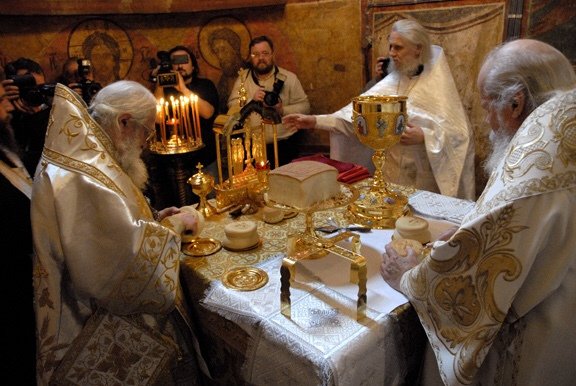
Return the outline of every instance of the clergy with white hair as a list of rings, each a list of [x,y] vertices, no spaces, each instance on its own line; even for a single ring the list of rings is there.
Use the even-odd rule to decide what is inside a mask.
[[[401,258],[389,243],[382,257],[381,274],[390,286],[405,294],[416,311],[428,338],[429,346],[420,385],[573,385],[576,379],[573,356],[576,346],[576,217],[576,75],[570,61],[554,47],[536,40],[520,39],[498,46],[489,54],[481,68],[477,82],[482,102],[497,143],[487,165],[491,174],[487,186],[471,212],[464,218],[460,227],[449,231],[434,243],[422,263],[413,251]]]
[[[36,322],[38,334],[38,384],[169,384],[180,382],[195,385],[208,372],[199,351],[189,314],[185,309],[179,277],[181,235],[187,231],[199,233],[203,219],[192,207],[166,208],[156,218],[142,191],[147,179],[146,167],[139,156],[154,128],[157,100],[144,86],[132,81],[117,81],[100,90],[93,99],[89,108],[75,92],[62,85],[57,85],[45,144],[32,189],[31,216],[35,251],[34,276]]]
[[[400,142],[389,149],[383,173],[385,180],[398,184],[460,198],[475,199],[474,142],[469,123],[442,47],[431,44],[427,31],[416,21],[404,19],[394,23],[389,37],[390,57],[388,75],[361,95],[399,95],[407,97],[407,126],[401,137]],[[337,160],[363,165],[373,172],[375,167],[372,161],[373,150],[358,140],[352,121],[352,103],[329,115],[313,115],[291,114],[283,118],[284,125],[290,128],[326,130],[330,132],[330,157]]]

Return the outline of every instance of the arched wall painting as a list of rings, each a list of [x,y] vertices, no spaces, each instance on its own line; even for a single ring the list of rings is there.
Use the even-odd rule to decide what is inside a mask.
[[[76,25],[70,34],[68,44],[68,57],[75,57],[91,59],[95,80],[104,85],[108,84],[114,81],[126,78],[131,68],[134,56],[133,46],[129,36],[124,29],[110,20],[98,18],[84,20]]]
[[[243,67],[248,58],[249,53],[248,48],[251,38],[250,33],[246,25],[234,18],[230,17],[218,17],[210,20],[201,27],[197,40],[201,57],[209,65],[220,72],[220,76],[216,84],[220,98],[220,112],[224,114],[227,110],[227,100],[234,83],[238,75],[238,71]]]

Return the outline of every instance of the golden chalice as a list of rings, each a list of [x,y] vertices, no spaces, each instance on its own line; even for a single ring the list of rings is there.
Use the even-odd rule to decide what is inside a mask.
[[[396,219],[401,216],[406,209],[408,198],[401,192],[392,188],[384,179],[383,170],[388,149],[399,142],[401,135],[404,130],[407,117],[406,104],[407,96],[393,96],[373,95],[354,97],[352,101],[353,111],[352,120],[357,137],[363,144],[375,150],[371,160],[375,166],[375,171],[372,183],[361,188],[359,198],[348,206],[347,219],[353,223],[357,223],[380,229],[389,229],[394,228]]]
[[[195,174],[189,178],[187,182],[191,187],[193,193],[200,197],[200,201],[196,209],[202,214],[204,218],[208,218],[217,213],[217,210],[209,203],[207,199],[207,195],[213,190],[214,186],[214,179],[211,175],[207,174],[202,171],[203,165],[199,162],[196,167],[198,169],[198,173]]]

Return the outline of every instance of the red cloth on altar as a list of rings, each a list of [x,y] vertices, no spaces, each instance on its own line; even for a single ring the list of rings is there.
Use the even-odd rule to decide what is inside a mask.
[[[292,162],[304,161],[305,160],[321,162],[327,164],[336,168],[339,173],[337,181],[344,183],[349,184],[371,177],[370,173],[366,167],[352,163],[335,160],[329,158],[322,154],[316,154],[314,155],[306,156],[294,159]]]

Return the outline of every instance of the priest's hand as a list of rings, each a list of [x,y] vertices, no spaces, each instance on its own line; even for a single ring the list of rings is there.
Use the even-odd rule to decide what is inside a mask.
[[[400,144],[407,145],[412,145],[424,143],[424,133],[421,127],[415,126],[409,123],[406,126],[406,128],[402,134],[400,140]]]
[[[393,288],[399,292],[402,292],[400,288],[400,282],[403,274],[415,266],[419,264],[418,253],[414,251],[411,247],[407,247],[407,256],[400,256],[390,244],[385,245],[385,253],[382,254],[382,261],[380,267],[380,273],[384,280]]]
[[[171,216],[175,214],[180,213],[180,209],[176,207],[172,206],[161,210],[159,211],[158,212],[157,217],[158,215],[157,221],[161,221],[165,218],[169,216]]]
[[[200,212],[199,212],[192,206],[184,206],[180,208],[168,209],[170,210],[166,212],[177,212],[163,218],[161,221],[162,224],[167,225],[177,233],[182,235],[185,234],[189,236],[197,236],[201,231],[204,224],[204,219]]]
[[[281,119],[285,129],[289,130],[310,129],[315,128],[316,124],[316,118],[314,115],[310,115],[300,114],[295,113],[293,114],[288,114]]]

